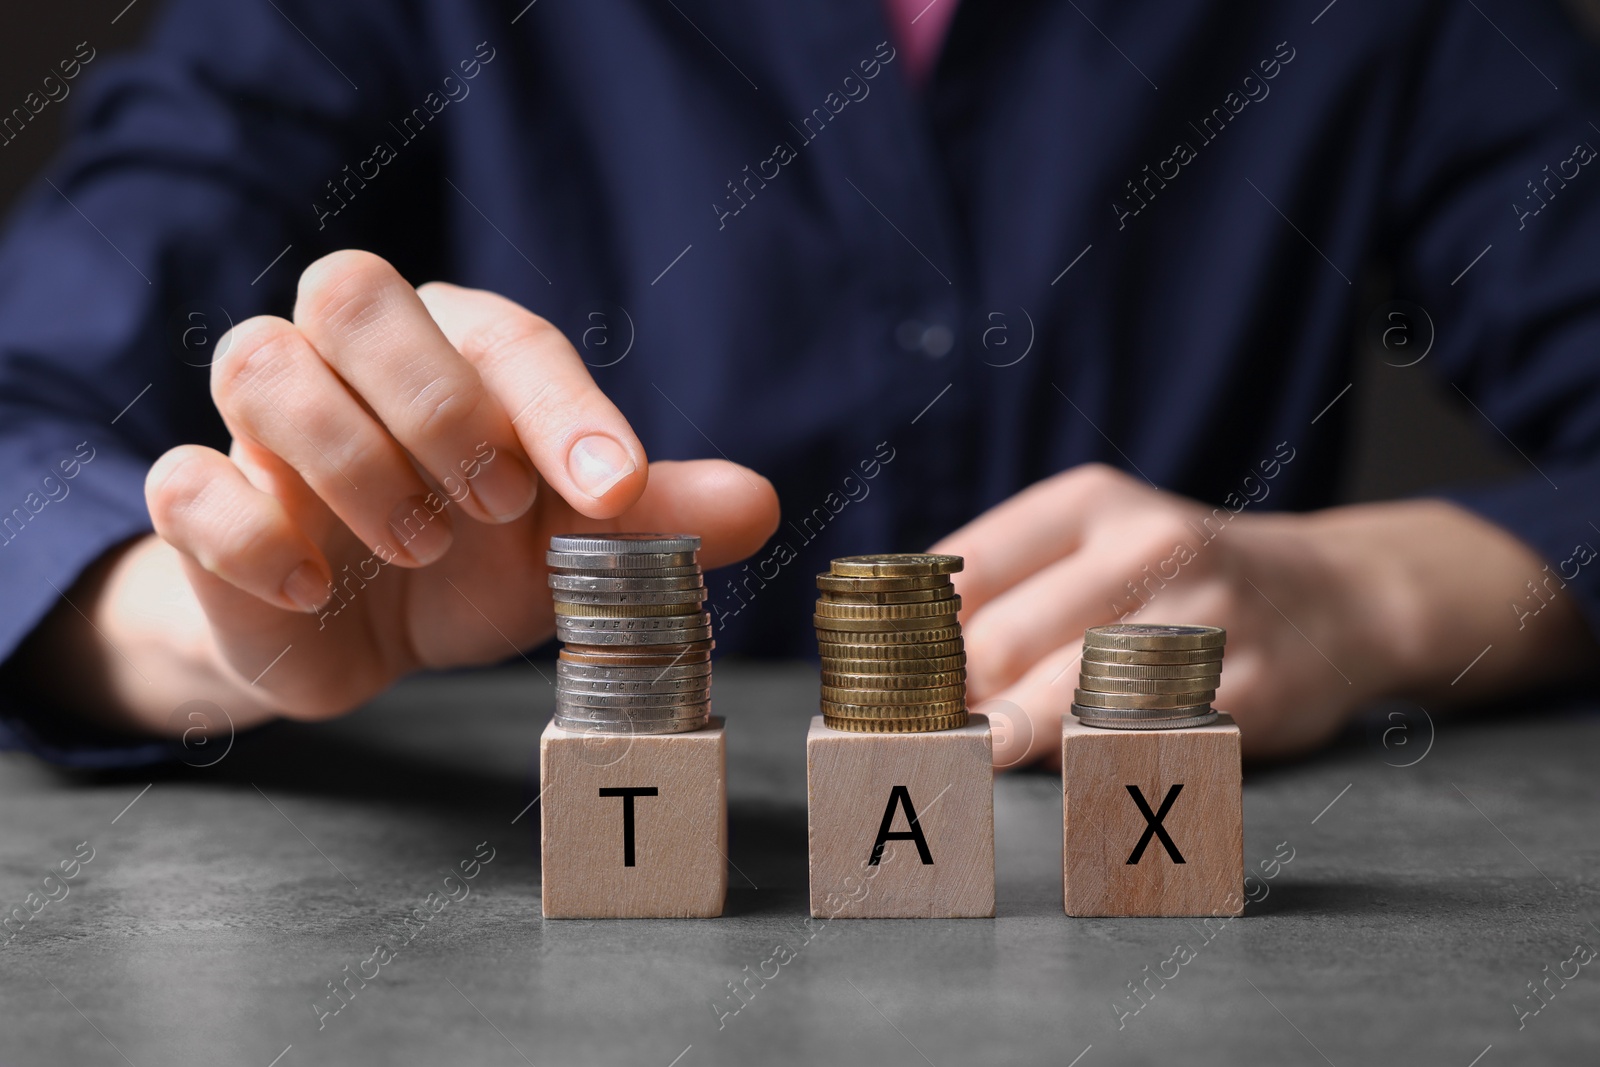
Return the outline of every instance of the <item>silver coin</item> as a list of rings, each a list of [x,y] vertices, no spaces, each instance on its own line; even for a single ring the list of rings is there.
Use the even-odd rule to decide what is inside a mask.
[[[710,712],[705,712],[669,719],[658,719],[645,721],[624,719],[614,720],[602,720],[575,718],[559,714],[554,717],[557,727],[575,732],[624,734],[631,733],[647,734],[680,732],[701,727],[710,721]]]
[[[558,630],[563,628],[575,632],[627,631],[632,632],[657,630],[661,631],[709,626],[712,618],[708,612],[701,611],[681,615],[661,616],[599,617],[568,615],[556,616]]]
[[[683,694],[710,691],[710,676],[706,675],[701,677],[626,680],[618,679],[581,679],[563,678],[557,681],[556,692],[558,696],[577,697],[588,695],[604,696],[633,694],[640,695],[655,695],[679,697]]]
[[[1074,692],[1074,701],[1082,706],[1125,710],[1161,711],[1169,713],[1173,710],[1207,704],[1216,697],[1216,689],[1210,689],[1158,694],[1106,693],[1077,688]]]
[[[565,678],[558,680],[555,692],[558,697],[570,697],[587,704],[587,697],[656,696],[687,699],[696,694],[709,693],[711,685],[710,676],[669,679],[612,680]]]
[[[659,733],[674,732],[692,727],[685,724],[697,723],[703,725],[710,719],[710,711],[707,709],[670,718],[640,719],[619,718],[601,719],[577,717],[558,712],[555,717],[558,726],[574,731]]]
[[[591,665],[557,661],[557,678],[568,678],[579,681],[629,681],[708,677],[711,673],[711,664],[707,661],[657,667],[649,666],[641,667]]]
[[[689,676],[680,678],[559,678],[555,683],[555,694],[565,697],[569,694],[648,693],[670,694],[670,696],[680,696],[684,693],[710,693],[710,675]]]
[[[699,716],[650,724],[627,723],[593,723],[565,719],[558,714],[554,719],[556,727],[575,733],[598,736],[628,736],[693,732],[709,725],[709,713]]]
[[[587,706],[622,707],[652,707],[675,703],[679,704],[702,702],[709,698],[711,688],[710,677],[690,680],[693,684],[686,688],[636,689],[605,689],[585,683],[560,684],[554,692],[558,703],[566,702]]]
[[[553,590],[584,592],[661,592],[704,588],[703,574],[695,568],[692,573],[679,576],[604,576],[580,574],[548,574],[548,585]]]
[[[633,646],[657,648],[698,643],[712,640],[712,627],[708,624],[671,630],[587,630],[563,627],[558,621],[556,636],[567,644],[594,646]]]
[[[1074,714],[1084,718],[1092,718],[1108,720],[1134,721],[1174,719],[1204,715],[1210,713],[1212,709],[1209,703],[1173,708],[1146,709],[1097,707],[1073,703],[1071,707]]]
[[[690,717],[707,714],[711,705],[707,699],[673,706],[650,707],[630,709],[576,704],[558,706],[557,713],[577,721],[598,722],[619,722],[632,721],[651,722]]]
[[[554,569],[579,573],[604,574],[622,574],[683,567],[698,566],[696,554],[682,552],[621,554],[590,553],[586,554],[555,552],[546,553],[547,566]]]
[[[553,535],[549,545],[552,551],[579,553],[625,554],[686,552],[698,551],[701,543],[699,536],[677,533],[620,533],[603,535],[584,534]]]
[[[623,709],[664,708],[704,702],[709,699],[710,688],[707,684],[690,689],[672,692],[609,692],[558,690],[555,695],[557,706],[564,707],[578,706]]]
[[[608,634],[626,634],[631,642],[642,644],[662,644],[673,643],[673,639],[664,637],[658,639],[653,635],[663,635],[688,630],[710,629],[710,623],[698,615],[648,616],[619,618],[566,615],[556,615],[557,634],[570,643],[577,644],[589,643],[586,637]],[[655,622],[669,619],[672,624],[664,626],[642,626],[604,627],[589,625],[594,622]]]
[[[596,646],[570,642],[564,645],[558,657],[558,663],[590,667],[623,669],[638,668],[662,669],[672,667],[691,665],[705,666],[709,664],[710,654],[715,645],[715,641],[708,640],[667,646],[634,645],[626,646]]]
[[[1220,627],[1196,625],[1142,624],[1113,624],[1091,627],[1084,632],[1083,647],[1117,650],[1142,650],[1147,651],[1216,649],[1219,655],[1225,644],[1226,631]]]
[[[577,568],[550,568],[550,574],[564,579],[593,580],[612,580],[631,582],[640,580],[691,577],[703,577],[703,569],[697,563],[678,566],[646,567],[634,567],[611,569]]]
[[[607,606],[684,604],[687,612],[697,610],[697,606],[705,601],[709,595],[703,586],[696,588],[662,591],[606,591],[602,592],[559,590],[553,590],[554,600],[566,604]]]
[[[627,634],[631,643],[660,645],[674,643],[673,639],[664,637],[657,639],[652,635],[663,635],[680,631],[709,628],[710,623],[695,615],[624,617],[624,621],[671,619],[673,626],[657,626],[596,627],[586,624],[597,621],[617,621],[611,617],[557,615],[557,635],[570,644],[601,643],[588,641],[588,637],[606,634]]]
[[[1145,696],[1193,693],[1205,691],[1215,691],[1219,684],[1220,676],[1214,673],[1203,677],[1140,679],[1101,677],[1085,672],[1080,675],[1079,688],[1085,691],[1112,696]],[[1087,702],[1093,704],[1104,702],[1098,699]]]
[[[1218,712],[1211,711],[1198,715],[1156,719],[1109,719],[1091,713],[1099,709],[1080,709],[1074,705],[1074,713],[1083,725],[1101,729],[1124,730],[1168,730],[1192,728],[1207,725],[1217,720]]]
[[[705,684],[685,686],[658,686],[646,688],[651,683],[619,683],[630,688],[604,689],[593,687],[562,688],[556,692],[557,705],[568,707],[574,706],[637,709],[642,708],[657,708],[702,703],[710,698],[711,688]]]
[[[678,705],[626,709],[606,706],[571,704],[557,704],[557,713],[574,721],[597,722],[652,722],[706,715],[710,706],[709,701],[702,700]]]

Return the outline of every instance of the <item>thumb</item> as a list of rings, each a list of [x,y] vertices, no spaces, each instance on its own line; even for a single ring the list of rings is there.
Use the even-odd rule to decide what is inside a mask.
[[[573,514],[573,530],[561,532],[619,532],[628,531],[696,534],[702,538],[701,563],[706,571],[741,560],[758,550],[775,533],[780,517],[778,497],[769,480],[738,464],[720,460],[657,461],[650,464],[646,487],[637,502],[616,518],[598,521]]]

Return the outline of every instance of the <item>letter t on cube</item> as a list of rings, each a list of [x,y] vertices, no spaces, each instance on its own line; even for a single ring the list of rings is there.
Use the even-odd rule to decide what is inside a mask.
[[[542,912],[545,918],[668,918],[713,917],[722,914],[727,886],[727,820],[724,728],[719,718],[708,727],[687,733],[654,735],[591,734],[548,725],[540,741]]]

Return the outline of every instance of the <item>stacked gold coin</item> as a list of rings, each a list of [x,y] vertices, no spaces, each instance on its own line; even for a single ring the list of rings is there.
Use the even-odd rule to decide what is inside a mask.
[[[1079,687],[1071,710],[1085,725],[1113,729],[1172,729],[1204,725],[1217,719],[1211,707],[1220,678],[1226,631],[1211,626],[1118,624],[1090,628],[1084,635]]]
[[[822,710],[826,726],[856,732],[930,732],[957,728],[967,724],[965,655],[957,615],[960,605],[949,576],[962,569],[963,560],[955,555],[889,554],[835,558],[829,572],[816,577],[820,595],[814,617],[822,665]]]

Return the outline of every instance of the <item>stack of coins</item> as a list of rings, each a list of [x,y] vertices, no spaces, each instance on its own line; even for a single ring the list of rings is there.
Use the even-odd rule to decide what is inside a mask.
[[[822,664],[822,710],[826,726],[854,732],[930,732],[957,728],[967,724],[965,655],[957,615],[960,605],[949,576],[963,567],[960,556],[891,554],[835,558],[829,572],[816,577],[820,594],[814,618]]]
[[[550,586],[553,591],[557,636],[564,644],[557,663],[555,723],[564,729],[595,733],[620,734],[660,734],[688,732],[708,725],[712,620],[704,608],[706,589],[697,557],[699,537],[688,535],[626,533],[603,536],[567,535],[552,537],[547,559]]]
[[[1211,707],[1220,678],[1226,631],[1211,626],[1122,624],[1089,628],[1084,635],[1080,680],[1071,711],[1086,725],[1114,729],[1168,729],[1201,726],[1217,719]]]

